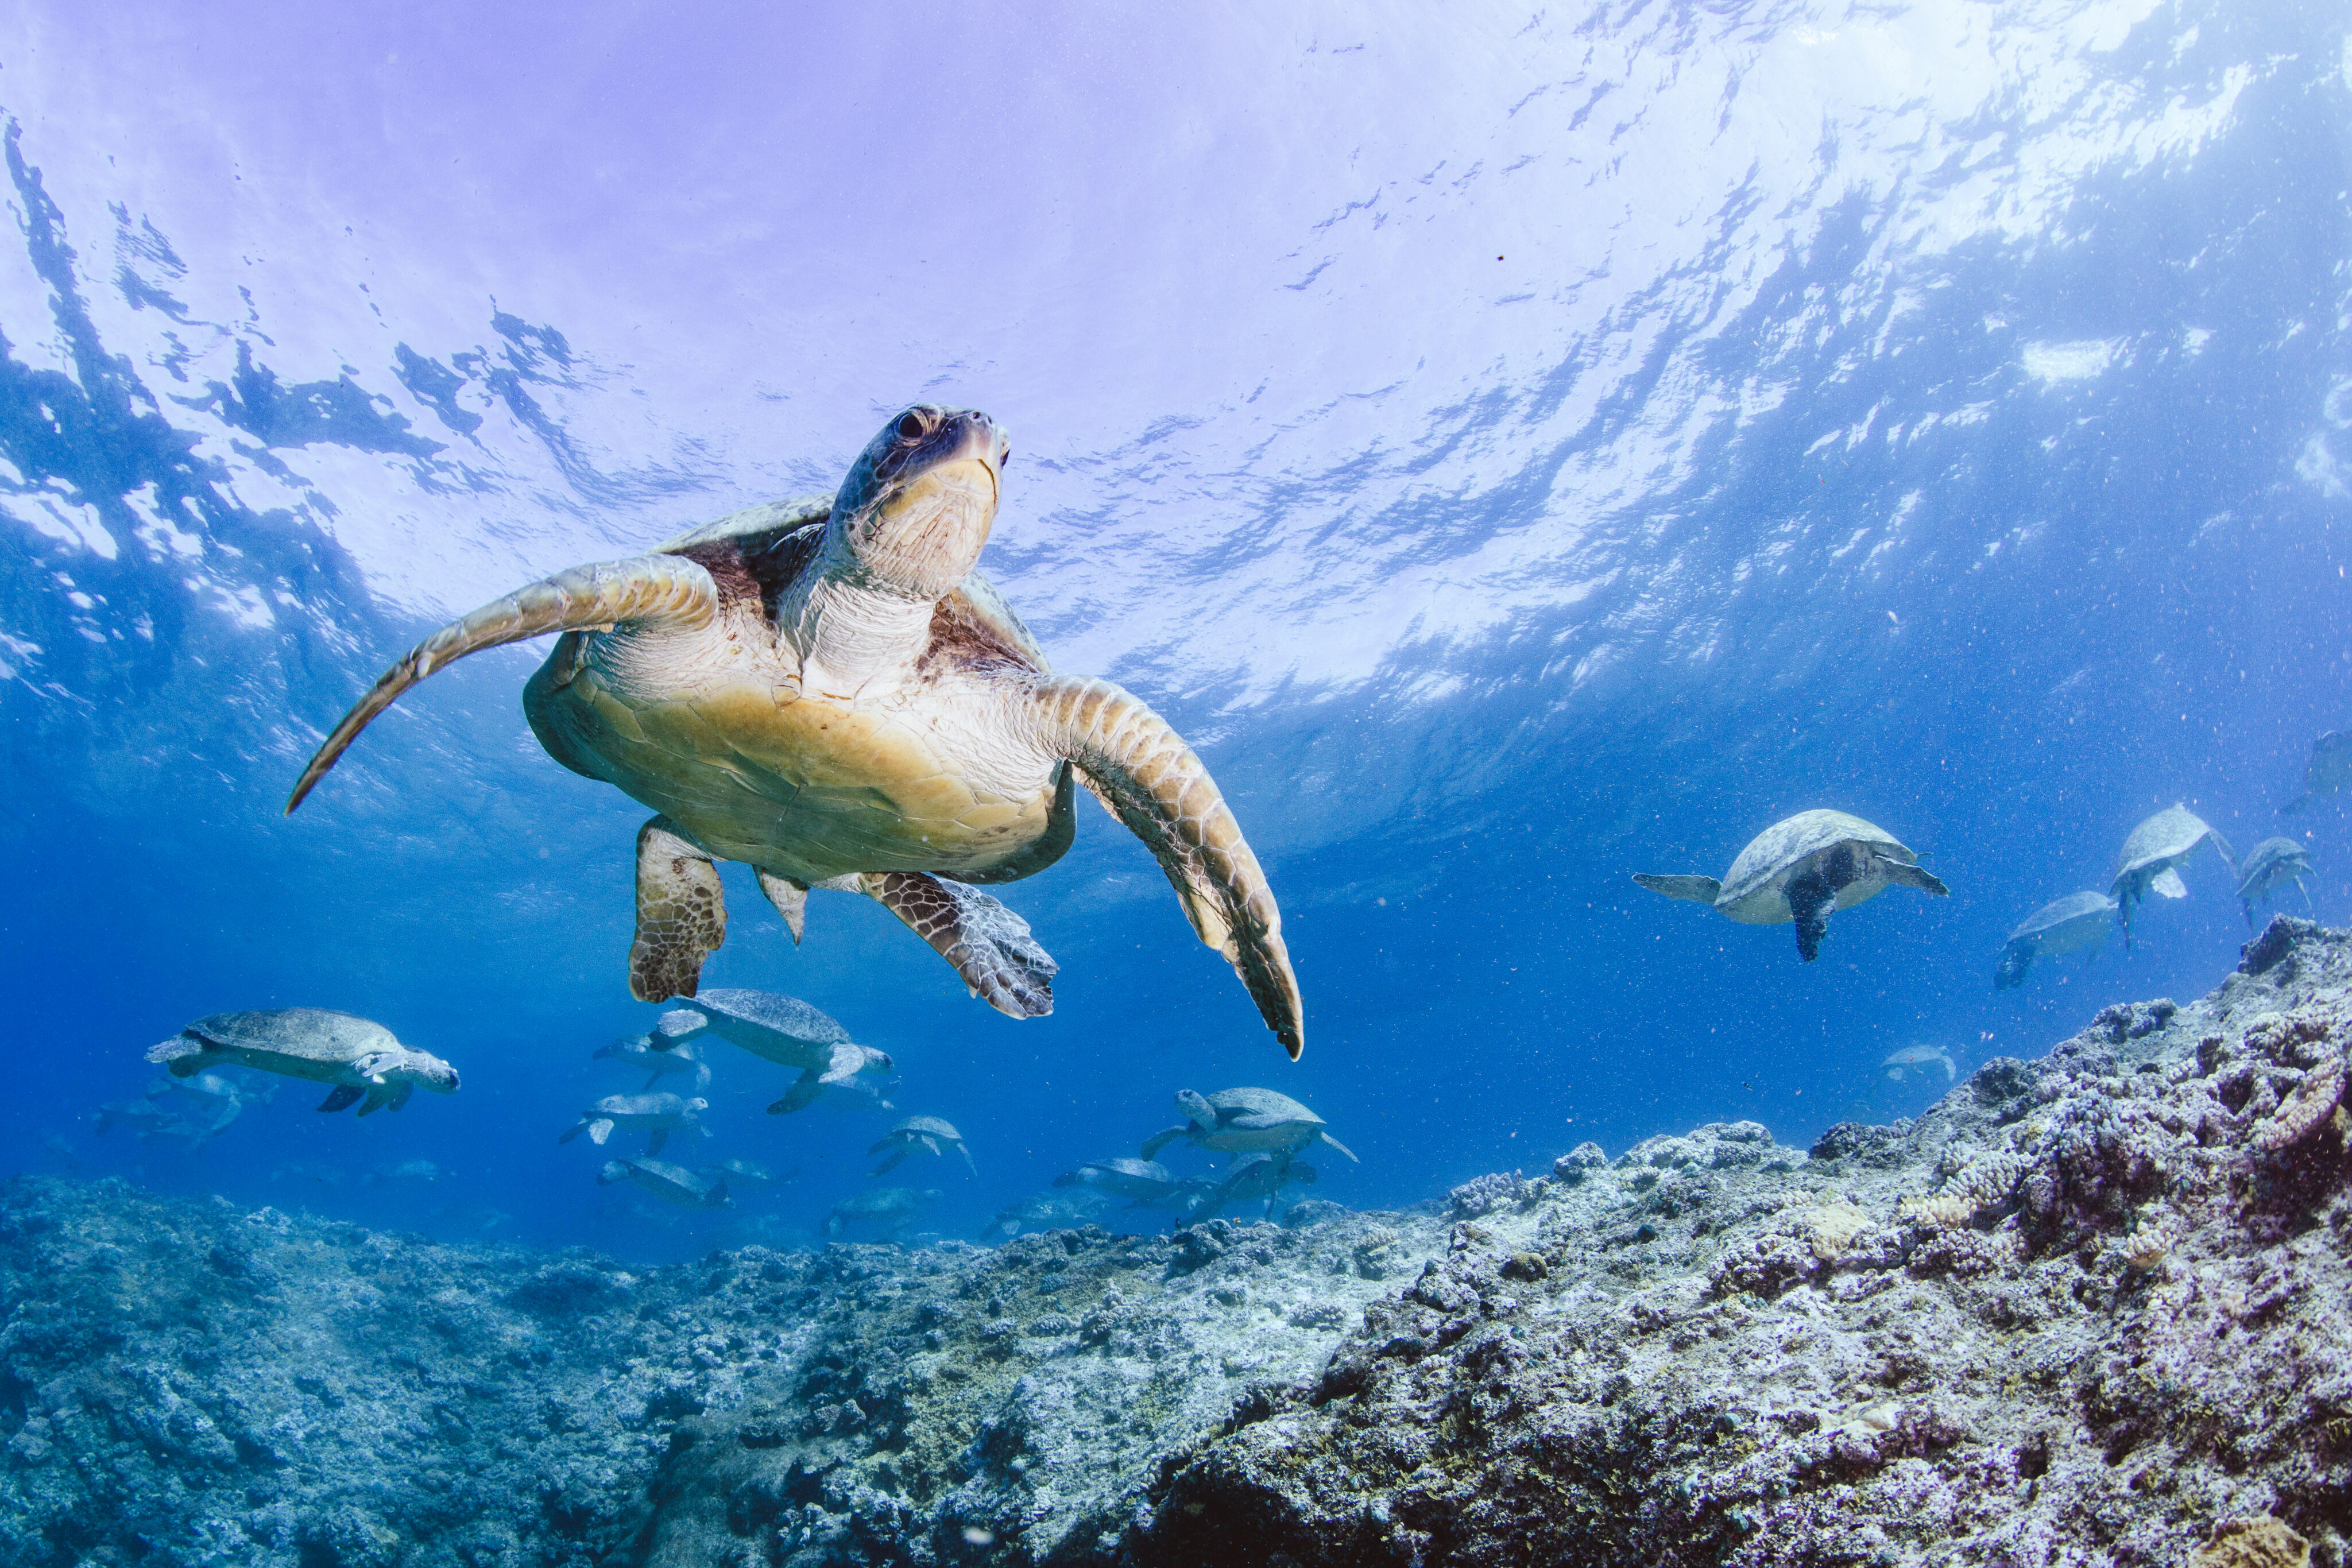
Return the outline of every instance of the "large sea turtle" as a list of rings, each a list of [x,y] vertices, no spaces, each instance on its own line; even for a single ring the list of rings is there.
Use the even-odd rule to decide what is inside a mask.
[[[1055,1176],[1054,1186],[1057,1188],[1082,1186],[1126,1197],[1136,1207],[1163,1207],[1187,1185],[1158,1161],[1119,1157],[1087,1162],[1073,1171]]]
[[[1016,915],[968,884],[1013,882],[1056,862],[1075,834],[1073,783],[1082,783],[1154,852],[1199,937],[1225,955],[1292,1057],[1303,1045],[1302,1009],[1271,887],[1213,781],[1184,740],[1138,698],[1104,681],[1055,674],[1040,645],[974,566],[993,522],[1009,443],[987,414],[916,404],[891,419],[855,461],[835,496],[755,507],[685,533],[633,559],[575,568],[508,595],[435,633],[387,671],[325,739],[292,791],[289,813],[376,715],[417,682],[466,653],[551,632],[564,633],[524,691],[525,716],[551,757],[574,771],[614,785],[657,812],[638,831],[631,990],[646,1001],[695,994],[703,961],[723,940],[726,918],[715,861],[748,862],[797,942],[812,886],[873,896],[935,947],[978,996],[1013,1018],[1050,1012],[1053,964]]]
[[[2119,901],[2118,916],[2128,949],[2131,946],[2134,908],[2151,892],[2171,900],[2185,897],[2188,892],[2177,870],[2210,841],[2235,879],[2239,872],[2233,853],[2220,833],[2179,803],[2144,819],[2132,831],[2119,852],[2109,893]]]
[[[2335,795],[2352,781],[2352,731],[2329,731],[2316,737],[2306,768],[2304,789],[2298,797],[2279,809],[2283,814],[2297,814],[2320,799]]]
[[[854,1042],[839,1022],[800,998],[750,988],[720,988],[698,995],[691,1006],[664,1013],[648,1038],[652,1050],[671,1051],[706,1030],[773,1063],[800,1071],[801,1075],[786,1094],[767,1107],[771,1114],[789,1113],[812,1105],[827,1088],[855,1085],[862,1078],[887,1077],[895,1066],[887,1053]]]
[[[1142,1161],[1152,1161],[1167,1144],[1182,1137],[1192,1146],[1221,1152],[1265,1152],[1291,1154],[1318,1140],[1355,1162],[1359,1157],[1328,1133],[1325,1122],[1295,1100],[1270,1090],[1243,1086],[1206,1095],[1189,1090],[1178,1092],[1175,1101],[1189,1120],[1147,1137],[1139,1151]]]
[[[458,1072],[437,1057],[403,1046],[384,1026],[350,1014],[323,1009],[296,1008],[239,1011],[206,1017],[188,1025],[178,1037],[150,1048],[146,1060],[164,1065],[175,1078],[187,1078],[225,1063],[333,1085],[318,1110],[332,1113],[362,1100],[358,1114],[364,1116],[385,1105],[400,1111],[416,1087],[448,1094],[459,1089]]]
[[[2279,836],[2266,839],[2255,845],[2242,862],[2238,894],[2250,927],[2253,925],[2253,904],[2258,899],[2266,904],[2273,894],[2293,883],[2303,895],[2308,911],[2313,907],[2307,889],[2303,887],[2302,878],[2315,872],[2306,847],[2292,838]]]
[[[2103,946],[2119,904],[2116,898],[2088,890],[2053,901],[2031,915],[2010,934],[1995,974],[1996,989],[2012,988],[2023,983],[2036,957],[2050,957],[2086,948],[2095,952]]]
[[[1831,912],[1858,905],[1891,885],[1909,885],[1940,897],[1948,894],[1947,884],[1917,864],[1916,855],[1882,829],[1844,812],[1815,809],[1788,818],[1763,831],[1740,852],[1723,879],[1686,874],[1633,873],[1638,884],[1673,898],[1706,904],[1740,924],[1763,925],[1793,921],[1801,960],[1815,959]]]

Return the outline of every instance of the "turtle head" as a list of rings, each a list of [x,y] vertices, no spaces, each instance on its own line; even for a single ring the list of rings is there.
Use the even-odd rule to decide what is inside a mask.
[[[1179,1109],[1202,1130],[1213,1131],[1217,1127],[1218,1118],[1217,1112],[1206,1097],[1194,1091],[1185,1090],[1176,1092],[1175,1102]]]
[[[400,1065],[417,1085],[435,1092],[446,1094],[457,1092],[461,1084],[458,1071],[447,1062],[427,1052],[411,1051]]]
[[[836,496],[829,521],[827,545],[838,570],[865,585],[935,601],[952,592],[973,569],[991,530],[998,502],[1001,472],[1010,455],[1009,442],[986,413],[916,404],[898,414],[877,434],[853,464]]]

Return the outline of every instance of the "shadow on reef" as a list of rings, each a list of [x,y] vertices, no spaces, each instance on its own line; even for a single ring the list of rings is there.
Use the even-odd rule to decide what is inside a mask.
[[[1645,1141],[1612,1162],[1591,1144],[1560,1157],[1548,1179],[1485,1176],[1412,1214],[1355,1214],[1309,1202],[1285,1226],[1213,1221],[1169,1237],[1114,1237],[1094,1227],[1022,1238],[1002,1248],[744,1249],[638,1274],[592,1256],[450,1247],[275,1213],[158,1200],[118,1184],[16,1180],[0,1193],[0,1558],[13,1563],[441,1568],[441,1564],[1096,1564],[2124,1563],[2344,1565],[2352,1518],[2352,1169],[2343,1095],[2352,1026],[2352,941],[2284,917],[2247,946],[2240,972],[2201,1001],[2111,1007],[2041,1061],[1993,1061],[1914,1124],[1835,1126],[1808,1153],[1741,1122]]]

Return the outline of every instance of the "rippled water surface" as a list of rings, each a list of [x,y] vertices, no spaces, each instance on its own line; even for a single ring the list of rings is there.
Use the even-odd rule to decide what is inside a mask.
[[[410,695],[290,821],[279,810],[304,756],[380,669],[430,627],[540,574],[625,554],[754,500],[829,489],[880,421],[916,399],[990,410],[1016,447],[984,564],[1065,670],[1116,678],[1167,714],[1213,768],[1276,883],[1309,1011],[1307,1056],[1289,1065],[1137,842],[1091,808],[1065,862],[1003,892],[1063,963],[1053,1018],[1016,1025],[982,1008],[878,907],[820,894],[799,950],[733,866],[734,927],[705,979],[805,997],[898,1060],[897,1106],[957,1123],[977,1159],[925,1166],[944,1235],[1173,1120],[1173,1092],[1256,1082],[1306,1100],[1363,1159],[1322,1159],[1321,1196],[1360,1207],[1709,1120],[1754,1117],[1797,1143],[1838,1119],[1911,1114],[1944,1090],[1942,1069],[1882,1070],[1895,1051],[2036,1054],[2108,1001],[2208,989],[2249,931],[2210,855],[2121,943],[1995,993],[1993,961],[2026,912],[2105,880],[2133,823],[2183,800],[2243,850],[2283,830],[2307,841],[2323,917],[2352,906],[2351,796],[2282,819],[2317,733],[2352,726],[2352,37],[2332,5],[2100,4],[868,8],[824,24],[736,6],[682,20],[618,5],[527,13],[35,5],[0,50],[11,228],[0,239],[0,639],[15,1064],[0,1116],[7,1169],[72,1169],[445,1234],[593,1243],[643,1257],[800,1236],[859,1185],[882,1121],[822,1110],[771,1119],[776,1071],[719,1054],[709,1150],[800,1175],[715,1215],[648,1214],[556,1136],[591,1097],[638,1086],[589,1052],[655,1017],[625,990],[635,804],[552,763],[517,702],[539,647],[484,653]],[[197,1148],[93,1130],[92,1108],[144,1092],[143,1049],[203,1013],[300,1003],[363,1012],[462,1068],[464,1092],[359,1123],[289,1087]],[[1953,887],[1948,901],[1897,891],[1832,921],[1822,956],[1636,889],[1631,871],[1719,873],[1755,831],[1815,804],[1883,823]]]

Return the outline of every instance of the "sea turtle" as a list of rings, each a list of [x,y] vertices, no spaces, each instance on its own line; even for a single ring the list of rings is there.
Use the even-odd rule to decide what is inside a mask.
[[[2131,832],[2119,853],[2109,893],[2119,901],[2118,916],[2128,949],[2131,946],[2134,906],[2152,892],[2171,900],[2185,897],[2188,892],[2177,870],[2210,841],[2234,878],[2238,873],[2234,854],[2219,832],[2179,803],[2144,819]]]
[[[936,1189],[917,1190],[892,1186],[861,1191],[834,1207],[824,1224],[827,1238],[838,1238],[852,1223],[877,1226],[877,1235],[887,1239],[911,1223],[923,1210],[941,1196]]]
[[[2277,836],[2259,841],[2242,862],[2238,894],[2250,927],[2253,923],[2253,906],[2256,899],[2267,904],[2273,894],[2292,883],[2303,894],[2308,910],[2314,906],[2301,879],[2314,872],[2306,847],[2292,838]]]
[[[697,1113],[708,1108],[708,1102],[700,1098],[686,1099],[669,1092],[606,1096],[592,1103],[574,1124],[559,1135],[559,1144],[567,1144],[584,1132],[600,1146],[616,1127],[645,1130],[648,1134],[646,1155],[659,1155],[672,1133],[684,1133],[698,1138],[705,1134]]]
[[[1702,875],[1633,874],[1638,884],[1669,897],[1706,904],[1741,924],[1768,925],[1794,920],[1801,959],[1815,959],[1831,913],[1864,903],[1892,884],[1909,885],[1940,897],[1949,894],[1947,884],[1917,864],[1917,855],[1880,828],[1844,812],[1813,809],[1777,822],[1752,840],[1739,853],[1722,881]]]
[[[777,1065],[801,1070],[801,1076],[784,1096],[768,1106],[771,1114],[790,1113],[812,1104],[827,1086],[850,1084],[862,1075],[887,1076],[895,1067],[887,1053],[856,1043],[839,1023],[806,1002],[782,994],[727,987],[701,993],[690,1006],[664,1014],[648,1038],[655,1051],[669,1051],[706,1030]]]
[[[1949,1054],[1941,1048],[1927,1043],[1897,1050],[1884,1059],[1881,1065],[1891,1081],[1902,1082],[1909,1071],[1917,1071],[1924,1076],[1931,1063],[1941,1067],[1948,1084],[1956,1078],[1956,1065]]]
[[[357,1114],[364,1116],[385,1105],[400,1111],[416,1087],[450,1094],[459,1088],[459,1075],[448,1063],[428,1053],[404,1047],[385,1027],[351,1014],[323,1009],[294,1008],[231,1012],[205,1017],[187,1026],[179,1036],[151,1048],[146,1060],[164,1065],[174,1078],[188,1078],[223,1062],[333,1085],[318,1110],[335,1113],[365,1097]]]
[[[121,1101],[102,1103],[91,1113],[94,1135],[103,1136],[118,1126],[129,1128],[141,1143],[156,1136],[172,1136],[188,1139],[193,1147],[209,1136],[208,1127],[151,1100]]]
[[[1253,1202],[1263,1202],[1262,1216],[1270,1218],[1278,1191],[1285,1186],[1312,1184],[1319,1177],[1314,1167],[1284,1153],[1258,1152],[1235,1161],[1223,1177],[1178,1222],[1180,1226],[1202,1222],[1219,1216],[1230,1206]]]
[[[732,1207],[723,1176],[715,1179],[668,1163],[647,1157],[613,1159],[602,1166],[596,1177],[599,1186],[626,1181],[675,1206],[694,1209]]]
[[[2053,901],[2030,915],[2011,932],[1995,973],[1996,989],[2011,988],[2022,984],[2036,957],[2053,957],[2089,947],[2095,955],[2103,946],[2120,904],[2116,898],[2090,890]]]
[[[621,1039],[594,1051],[593,1060],[610,1060],[649,1073],[645,1088],[650,1092],[664,1077],[686,1076],[691,1079],[691,1090],[698,1092],[709,1087],[711,1071],[692,1044],[672,1043],[667,1050],[656,1050],[650,1033]]]
[[[1182,738],[1140,701],[1108,682],[1055,674],[1040,645],[974,566],[992,524],[1010,444],[986,413],[916,404],[890,419],[854,462],[835,496],[762,505],[688,531],[627,560],[575,568],[508,595],[435,633],[387,671],[323,741],[291,793],[290,813],[373,717],[415,683],[467,653],[551,632],[564,633],[523,692],[525,716],[551,757],[574,771],[614,785],[657,812],[639,831],[630,988],[642,1000],[696,995],[702,962],[723,940],[726,915],[714,861],[748,862],[797,942],[812,886],[873,896],[935,947],[978,996],[1013,1018],[1048,1013],[1055,966],[1017,915],[968,884],[1008,883],[1045,869],[1065,853],[1075,833],[1073,783],[1082,783],[1155,853],[1200,939],[1223,952],[1293,1058],[1303,1045],[1303,1013],[1271,888],[1214,782]]]
[[[1150,1135],[1140,1148],[1141,1160],[1153,1161],[1161,1148],[1181,1136],[1196,1147],[1223,1152],[1265,1152],[1293,1153],[1318,1140],[1356,1162],[1357,1156],[1328,1134],[1325,1122],[1297,1102],[1270,1090],[1244,1087],[1223,1091],[1205,1096],[1189,1090],[1178,1092],[1175,1101],[1189,1121]]]
[[[702,1168],[702,1174],[716,1179],[723,1179],[730,1183],[757,1186],[793,1182],[799,1175],[799,1166],[791,1166],[780,1176],[771,1169],[758,1163],[736,1157],[724,1160]]]
[[[1096,1219],[1114,1201],[1108,1192],[1083,1186],[1065,1191],[1048,1189],[1034,1193],[1006,1206],[982,1227],[977,1239],[983,1242],[1008,1240],[1023,1231],[1072,1228]]]
[[[869,1155],[891,1151],[871,1174],[877,1178],[893,1169],[919,1146],[936,1155],[943,1155],[949,1146],[963,1156],[972,1175],[977,1176],[976,1166],[960,1133],[950,1124],[937,1117],[915,1116],[900,1122],[867,1150]]]
[[[1164,1207],[1187,1185],[1166,1166],[1153,1160],[1119,1157],[1088,1162],[1075,1170],[1056,1176],[1055,1187],[1085,1187],[1129,1198],[1136,1207]]]
[[[2316,737],[2307,764],[2303,793],[2281,808],[2282,814],[2297,814],[2323,797],[2334,796],[2352,781],[2352,731],[2330,731]]]

